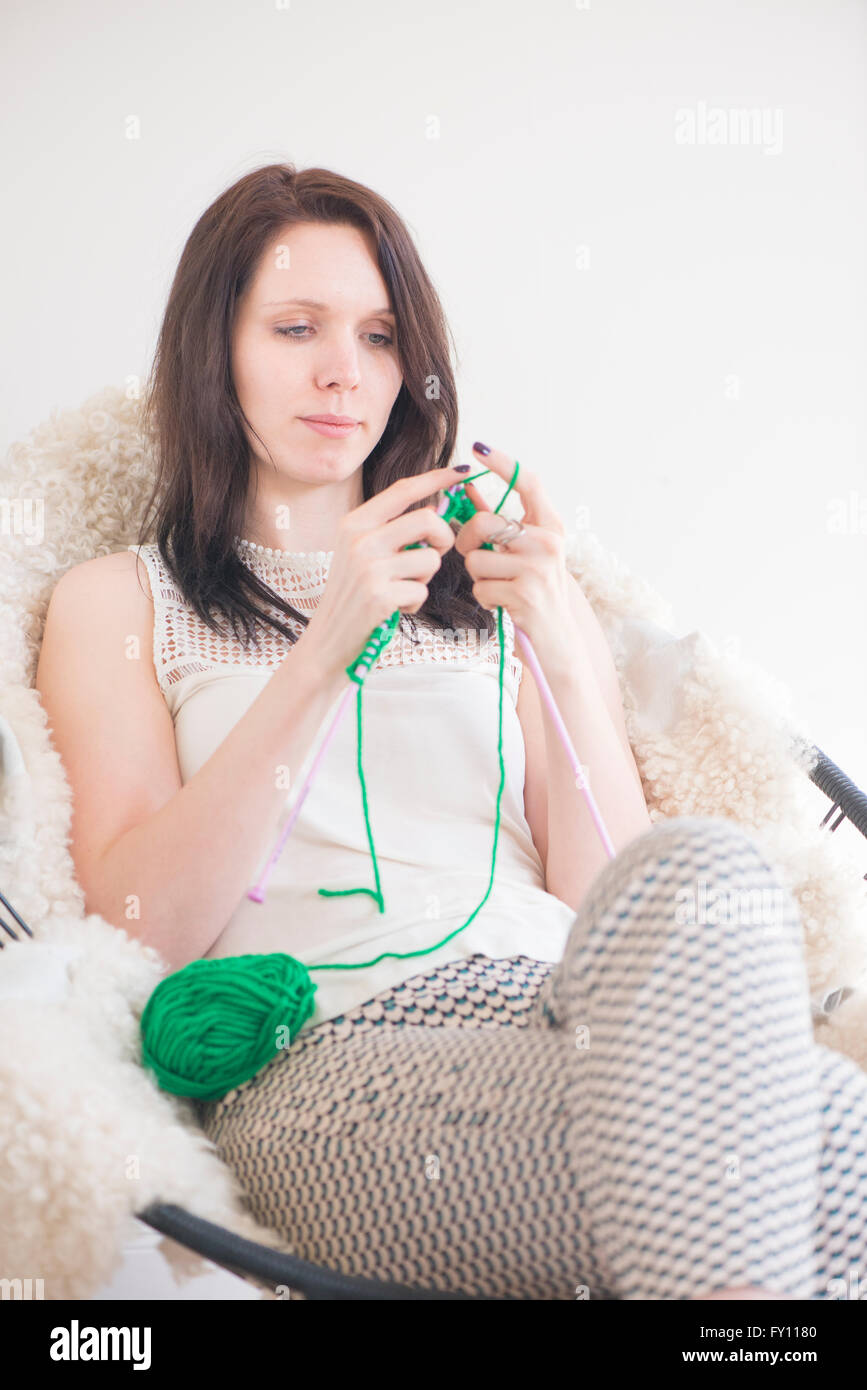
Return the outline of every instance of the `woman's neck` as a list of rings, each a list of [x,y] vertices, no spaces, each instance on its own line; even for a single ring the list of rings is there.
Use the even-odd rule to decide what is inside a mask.
[[[344,479],[320,484],[300,481],[258,466],[255,473],[251,469],[251,488],[244,523],[239,534],[252,543],[268,550],[295,553],[331,552],[334,548],[339,524],[346,513],[363,503],[361,467]]]

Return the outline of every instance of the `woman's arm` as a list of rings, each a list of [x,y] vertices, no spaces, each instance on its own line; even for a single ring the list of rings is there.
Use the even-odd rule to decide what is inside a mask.
[[[570,602],[574,626],[554,634],[551,642],[533,644],[578,756],[587,771],[591,791],[616,851],[652,825],[626,732],[616,668],[600,625],[577,583],[572,584],[575,593]],[[546,872],[546,889],[576,909],[608,857],[582,791],[576,787],[566,752],[525,661],[518,701],[518,712],[524,733],[526,754],[525,812]]]
[[[85,562],[66,573],[55,588],[49,607],[36,681],[52,734],[73,791],[72,854],[87,908],[157,950],[174,970],[207,953],[250,885],[265,844],[275,832],[287,792],[276,770],[288,767],[293,780],[327,711],[347,679],[320,662],[318,648],[306,630],[247,710],[199,770],[182,786],[178,767],[173,723],[156,679],[151,655],[153,610],[137,579],[134,554],[124,552]]]
[[[601,625],[574,575],[569,575],[568,595],[570,609],[583,641],[583,650],[591,662],[598,686],[619,737],[639,790],[643,794],[641,777],[634,759],[626,728],[619,679],[611,651]]]

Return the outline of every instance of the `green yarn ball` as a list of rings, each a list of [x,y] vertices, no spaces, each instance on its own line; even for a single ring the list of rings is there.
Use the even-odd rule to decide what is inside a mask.
[[[314,986],[305,965],[282,952],[196,960],[164,979],[150,996],[141,1018],[142,1064],[153,1072],[162,1090],[202,1100],[218,1100],[233,1088],[252,1078],[286,1043],[277,1030],[286,1029],[290,1043],[313,1011]]]

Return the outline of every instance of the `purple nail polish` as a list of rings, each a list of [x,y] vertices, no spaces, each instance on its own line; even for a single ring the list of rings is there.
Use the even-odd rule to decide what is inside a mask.
[[[482,443],[476,442],[473,446],[473,450],[485,456],[491,452],[490,447]]]
[[[471,464],[462,464],[455,466],[455,471],[462,473],[470,471]]]

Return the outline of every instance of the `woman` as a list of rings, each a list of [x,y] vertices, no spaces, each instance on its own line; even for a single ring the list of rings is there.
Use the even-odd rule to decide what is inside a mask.
[[[88,907],[159,950],[172,971],[198,958],[284,950],[309,965],[378,963],[315,975],[315,1011],[293,1043],[248,1083],[201,1107],[203,1125],[246,1189],[254,1216],[281,1229],[301,1256],[354,1274],[473,1293],[540,1298],[813,1297],[865,1247],[863,1220],[843,1232],[834,1217],[836,1165],[856,1160],[831,1132],[854,1098],[863,1118],[865,1081],[855,1064],[814,1044],[796,903],[783,891],[779,921],[731,928],[690,920],[679,904],[716,883],[735,891],[779,886],[753,839],[724,819],[683,817],[652,826],[626,734],[616,672],[598,622],[564,563],[564,528],[536,476],[522,466],[516,482],[524,526],[506,530],[469,483],[478,512],[455,533],[435,504],[455,481],[456,395],[442,310],[407,230],[392,206],[366,187],[325,170],[273,165],[244,176],[203,213],[184,250],[169,297],[145,407],[158,465],[153,541],[72,568],[53,592],[36,681],[74,791],[73,854]],[[346,686],[346,667],[396,608],[402,624],[363,686],[365,805],[356,776],[359,730],[344,718],[259,905],[248,897]],[[513,637],[515,623],[529,636],[581,756],[617,855],[610,861]],[[477,443],[477,465],[509,483],[515,460]],[[503,608],[503,658],[495,615]]]

